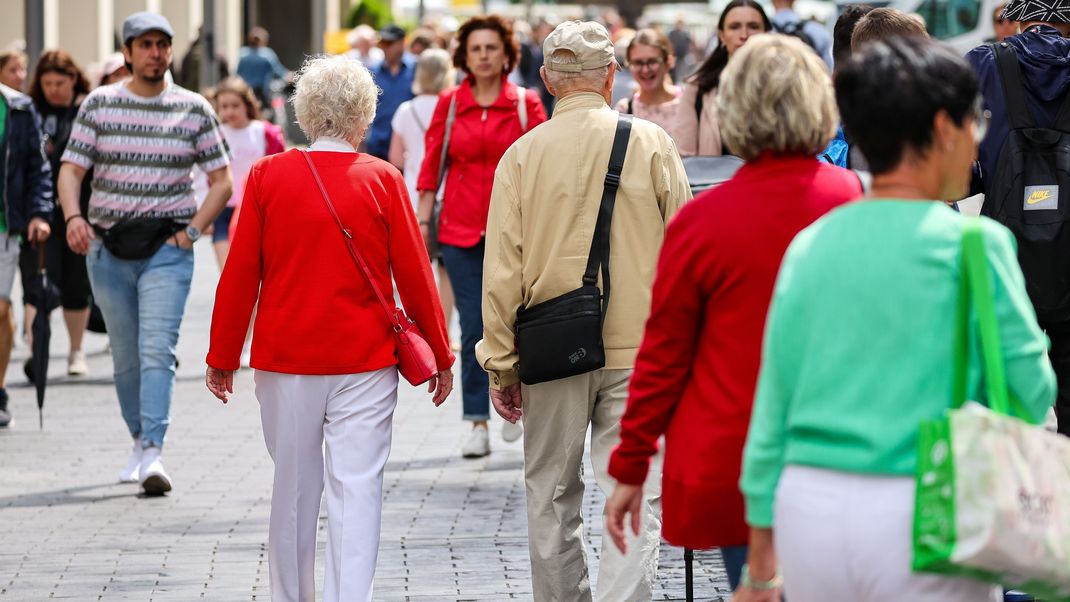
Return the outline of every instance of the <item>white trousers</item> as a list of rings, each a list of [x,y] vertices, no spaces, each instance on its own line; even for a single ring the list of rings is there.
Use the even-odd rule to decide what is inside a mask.
[[[323,601],[328,602],[371,601],[380,532],[383,471],[390,452],[392,416],[397,400],[398,373],[394,366],[376,371],[349,375],[293,375],[256,370],[255,392],[260,404],[265,441],[275,466],[269,530],[269,563],[272,601],[279,602],[314,602],[316,539],[320,502],[325,482],[328,531]]]
[[[784,582],[784,597],[791,602],[851,601],[856,602],[982,602],[1003,600],[1000,588],[975,580],[912,572],[912,530],[915,485],[913,477],[884,477],[790,465],[783,472],[776,492],[774,508],[774,540]]]

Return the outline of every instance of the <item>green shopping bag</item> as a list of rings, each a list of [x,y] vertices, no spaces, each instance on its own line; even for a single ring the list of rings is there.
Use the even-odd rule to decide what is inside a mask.
[[[954,383],[951,409],[941,419],[925,422],[920,426],[913,541],[915,571],[971,577],[1027,591],[1046,600],[1070,600],[1070,440],[1024,421],[1025,413],[1008,392],[979,219],[970,219],[965,226],[962,244],[962,263],[954,356]],[[988,407],[966,402],[968,335],[971,300],[979,327]]]

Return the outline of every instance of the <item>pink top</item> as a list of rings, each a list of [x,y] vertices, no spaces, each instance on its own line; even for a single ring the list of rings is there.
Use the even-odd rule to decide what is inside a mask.
[[[681,89],[676,86],[672,86],[673,99],[667,102],[659,104],[646,104],[639,99],[639,92],[634,93],[630,98],[622,98],[615,107],[618,112],[629,113],[629,99],[632,107],[631,113],[637,117],[655,123],[669,133],[676,118],[677,110],[680,105]]]

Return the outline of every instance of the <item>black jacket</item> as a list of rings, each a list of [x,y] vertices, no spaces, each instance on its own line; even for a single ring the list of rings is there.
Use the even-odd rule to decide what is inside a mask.
[[[1,84],[0,89],[8,108],[4,134],[0,142],[0,181],[4,185],[3,193],[5,217],[8,233],[24,233],[31,218],[38,217],[50,222],[54,205],[54,199],[51,167],[44,153],[38,118],[29,97]]]

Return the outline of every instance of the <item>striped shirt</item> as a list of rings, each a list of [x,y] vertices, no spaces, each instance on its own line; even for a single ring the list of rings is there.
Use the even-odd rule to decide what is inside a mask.
[[[95,89],[82,104],[75,122],[62,160],[94,171],[88,216],[89,223],[107,229],[121,220],[132,218],[171,218],[184,223],[190,221],[197,209],[193,190],[192,165],[197,164],[206,174],[229,165],[229,153],[217,118],[209,103],[199,95],[172,84],[156,97],[142,97],[129,92],[124,81]]]

